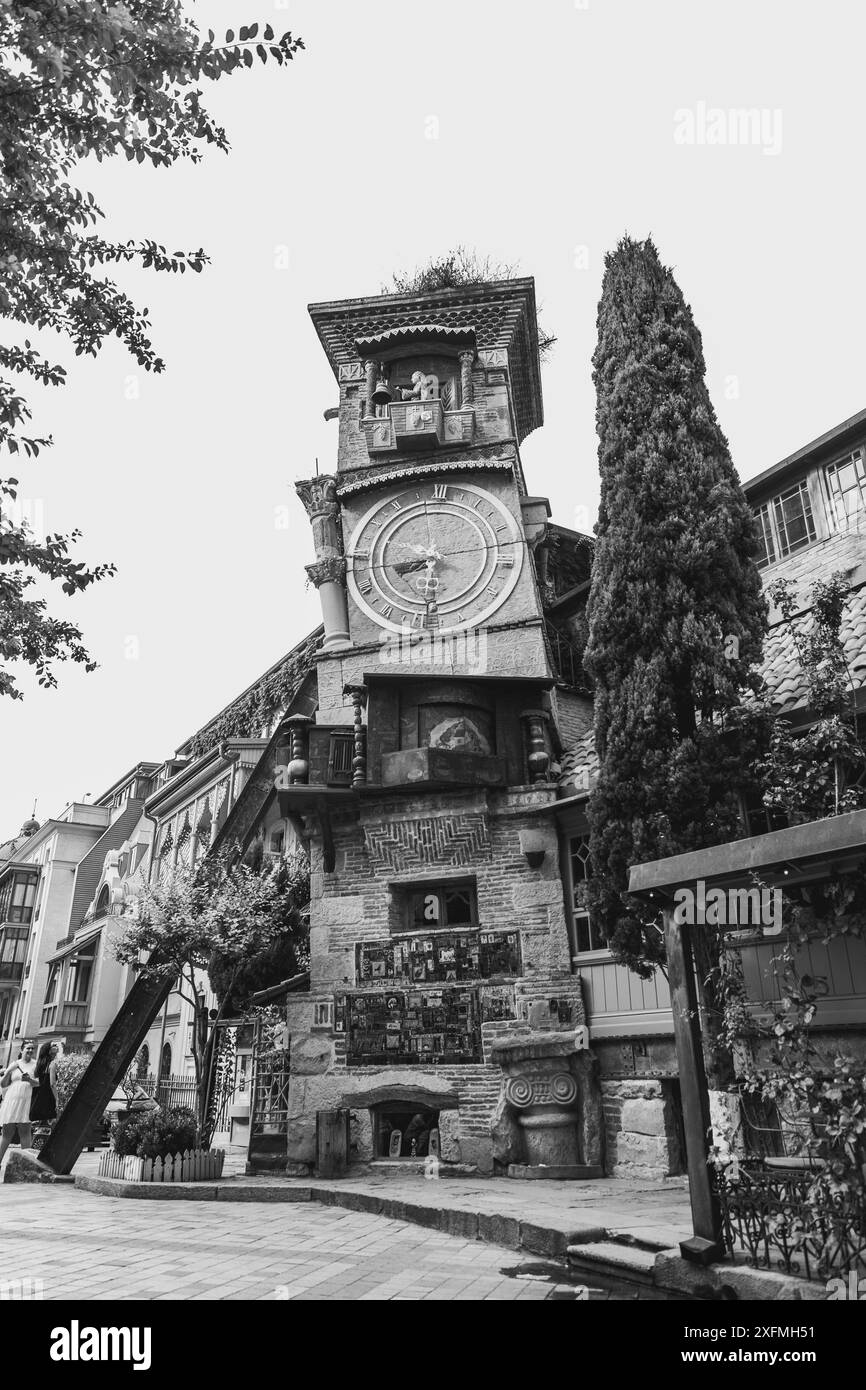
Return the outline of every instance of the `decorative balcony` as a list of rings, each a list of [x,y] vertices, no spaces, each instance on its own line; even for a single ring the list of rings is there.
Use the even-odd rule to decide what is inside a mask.
[[[384,754],[381,760],[381,778],[383,786],[438,785],[472,785],[501,786],[505,784],[505,761],[497,756],[438,748],[423,747]]]
[[[430,400],[394,402],[388,406],[386,414],[364,419],[362,423],[370,453],[428,451],[438,447],[471,442],[474,435],[474,410],[471,406],[446,411],[440,398]]]

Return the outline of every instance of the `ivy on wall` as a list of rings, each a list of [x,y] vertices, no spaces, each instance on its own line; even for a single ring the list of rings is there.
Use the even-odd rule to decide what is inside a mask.
[[[189,752],[193,758],[202,756],[225,739],[255,737],[272,724],[291,702],[313,665],[313,658],[319,646],[323,631],[320,627],[290,652],[213,721],[198,732],[189,744]]]

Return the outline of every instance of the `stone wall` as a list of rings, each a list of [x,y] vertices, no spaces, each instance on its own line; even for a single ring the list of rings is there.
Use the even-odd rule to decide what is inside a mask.
[[[679,1140],[672,1083],[661,1080],[639,1080],[608,1080],[601,1083],[605,1124],[606,1154],[606,1170],[611,1176],[644,1179],[659,1179],[684,1172],[684,1159]]]
[[[548,788],[504,792],[476,791],[364,801],[359,816],[335,825],[336,867],[332,875],[322,873],[320,847],[314,843],[311,888],[311,994],[288,1000],[292,1059],[290,1097],[289,1158],[297,1164],[315,1160],[315,1114],[318,1109],[352,1108],[352,1095],[381,1094],[402,1087],[419,1094],[434,1091],[443,1099],[442,1157],[493,1171],[493,1122],[501,1092],[502,1070],[490,1061],[492,1044],[506,1038],[529,1036],[534,1029],[574,1028],[586,1021],[579,979],[571,973],[554,817],[541,811],[553,794]],[[475,880],[479,930],[509,930],[520,934],[523,974],[512,981],[515,1017],[481,1024],[481,1060],[478,1064],[384,1067],[347,1064],[346,1037],[315,1026],[316,1007],[357,986],[355,945],[388,938],[400,928],[393,889],[422,880]],[[359,1107],[354,1122],[355,1158],[368,1159],[372,1152],[368,1107]],[[532,828],[547,851],[540,869],[530,870],[520,844],[520,831]],[[364,991],[395,989],[387,981],[378,986],[365,982]]]

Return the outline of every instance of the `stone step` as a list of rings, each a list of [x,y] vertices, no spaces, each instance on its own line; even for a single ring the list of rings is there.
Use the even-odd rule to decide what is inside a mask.
[[[600,1241],[592,1244],[575,1244],[567,1246],[567,1255],[569,1266],[572,1271],[590,1276],[594,1273],[615,1277],[646,1286],[652,1286],[656,1252],[609,1241]]]

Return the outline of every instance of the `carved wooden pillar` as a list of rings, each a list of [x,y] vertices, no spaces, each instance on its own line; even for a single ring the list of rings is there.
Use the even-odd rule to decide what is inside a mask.
[[[354,742],[352,765],[352,786],[356,787],[365,784],[367,773],[366,750],[366,733],[363,721],[363,708],[368,693],[363,685],[346,685],[343,693],[351,697],[353,708]]]
[[[293,715],[286,722],[290,726],[291,738],[290,760],[287,771],[290,785],[309,783],[309,730],[312,720],[305,715]]]
[[[550,762],[545,733],[545,727],[548,717],[545,711],[540,709],[522,711],[520,718],[523,724],[527,758],[527,766],[530,784],[546,782]]]
[[[346,563],[344,558],[335,478],[329,474],[296,483],[296,490],[306,509],[311,522],[317,562],[306,567],[307,575],[319,591],[325,631],[324,647],[345,644],[349,637],[347,600],[345,586]]]
[[[464,351],[459,354],[461,377],[461,404],[463,408],[468,408],[473,404],[474,396],[472,373],[475,357],[474,351]]]

